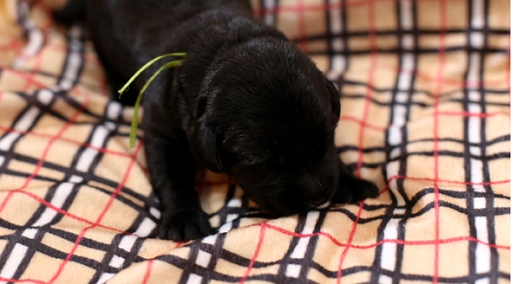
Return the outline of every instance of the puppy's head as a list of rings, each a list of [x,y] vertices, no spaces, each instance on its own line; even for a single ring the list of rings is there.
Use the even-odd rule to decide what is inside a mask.
[[[261,39],[245,43],[225,52],[210,67],[200,92],[194,114],[196,121],[191,142],[194,153],[205,166],[216,172],[227,172],[262,209],[276,216],[282,216],[302,212],[325,203],[330,200],[336,190],[338,175],[337,155],[334,144],[334,131],[340,112],[339,94],[334,87],[305,55],[289,42],[274,39],[266,40]]]

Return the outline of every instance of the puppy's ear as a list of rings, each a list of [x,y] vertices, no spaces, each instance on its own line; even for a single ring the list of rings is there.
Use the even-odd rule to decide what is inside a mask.
[[[214,130],[213,126],[201,121],[198,124],[194,133],[194,145],[192,145],[192,151],[200,163],[211,171],[219,173],[223,172],[224,168],[221,160],[219,151],[220,149],[220,142]]]
[[[332,108],[332,112],[338,117],[340,117],[340,108],[341,110],[340,101],[340,94],[333,83],[330,80],[326,79],[326,86],[330,94],[331,104]]]
[[[210,170],[218,173],[223,172],[223,168],[219,153],[219,146],[218,135],[216,134],[214,124],[209,122],[210,121],[206,114],[208,100],[206,96],[199,96],[193,109],[193,120],[190,128],[186,131],[187,133],[191,151],[198,163]],[[172,85],[172,93],[174,93],[178,96],[186,96],[183,80],[183,76],[178,72],[179,68],[174,71],[175,73],[176,71]]]

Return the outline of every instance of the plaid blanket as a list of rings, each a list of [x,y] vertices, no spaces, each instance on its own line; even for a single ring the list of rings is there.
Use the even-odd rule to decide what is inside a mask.
[[[335,139],[343,161],[355,169],[356,175],[373,182],[383,190],[378,198],[290,217],[267,220],[234,182],[224,176],[205,171],[199,174],[198,186],[203,208],[210,214],[210,222],[219,233],[192,242],[178,243],[158,239],[155,232],[160,219],[157,200],[151,189],[142,148],[143,132],[134,150],[127,149],[132,109],[111,100],[104,73],[85,30],[80,26],[64,27],[54,24],[50,15],[65,1],[29,1],[1,0],[0,5],[0,282],[34,283],[242,283],[403,283],[416,281],[438,283],[508,283],[510,279],[509,219],[510,215],[509,44],[509,0],[399,0],[253,0],[256,16],[280,29],[303,49],[341,90],[342,113]]]

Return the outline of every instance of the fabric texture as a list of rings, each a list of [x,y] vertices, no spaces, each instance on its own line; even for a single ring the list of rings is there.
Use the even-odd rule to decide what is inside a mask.
[[[342,159],[361,177],[377,184],[382,189],[379,197],[361,202],[279,219],[266,219],[235,183],[220,175],[206,171],[199,173],[198,188],[203,207],[218,233],[189,243],[176,243],[156,238],[160,212],[151,188],[142,147],[143,131],[133,151],[128,146],[132,110],[109,99],[109,87],[86,31],[79,25],[65,28],[54,23],[50,14],[65,1],[25,1],[4,0],[0,2],[0,282],[37,283],[407,283],[416,281],[438,283],[508,283],[510,279],[510,191],[509,0],[400,0],[253,0],[256,16],[281,30],[315,61],[319,68],[336,84],[341,93],[342,112],[335,139]]]

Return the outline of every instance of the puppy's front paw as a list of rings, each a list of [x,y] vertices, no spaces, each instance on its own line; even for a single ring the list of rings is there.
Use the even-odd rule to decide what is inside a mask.
[[[338,165],[340,170],[337,190],[331,201],[338,204],[347,203],[352,203],[363,200],[367,198],[371,198],[379,196],[379,190],[377,186],[371,182],[357,178],[342,164]]]
[[[351,201],[352,203],[363,200],[367,198],[373,198],[378,196],[379,194],[379,190],[377,186],[371,182],[364,180],[358,179],[358,178],[352,183],[352,187],[349,187],[349,189],[352,193],[353,197]]]
[[[159,230],[159,237],[163,239],[169,239],[178,242],[182,242],[200,238],[211,234],[213,231],[209,222],[207,214],[198,208],[188,208],[190,209],[176,210],[167,210],[163,213],[162,220]]]

